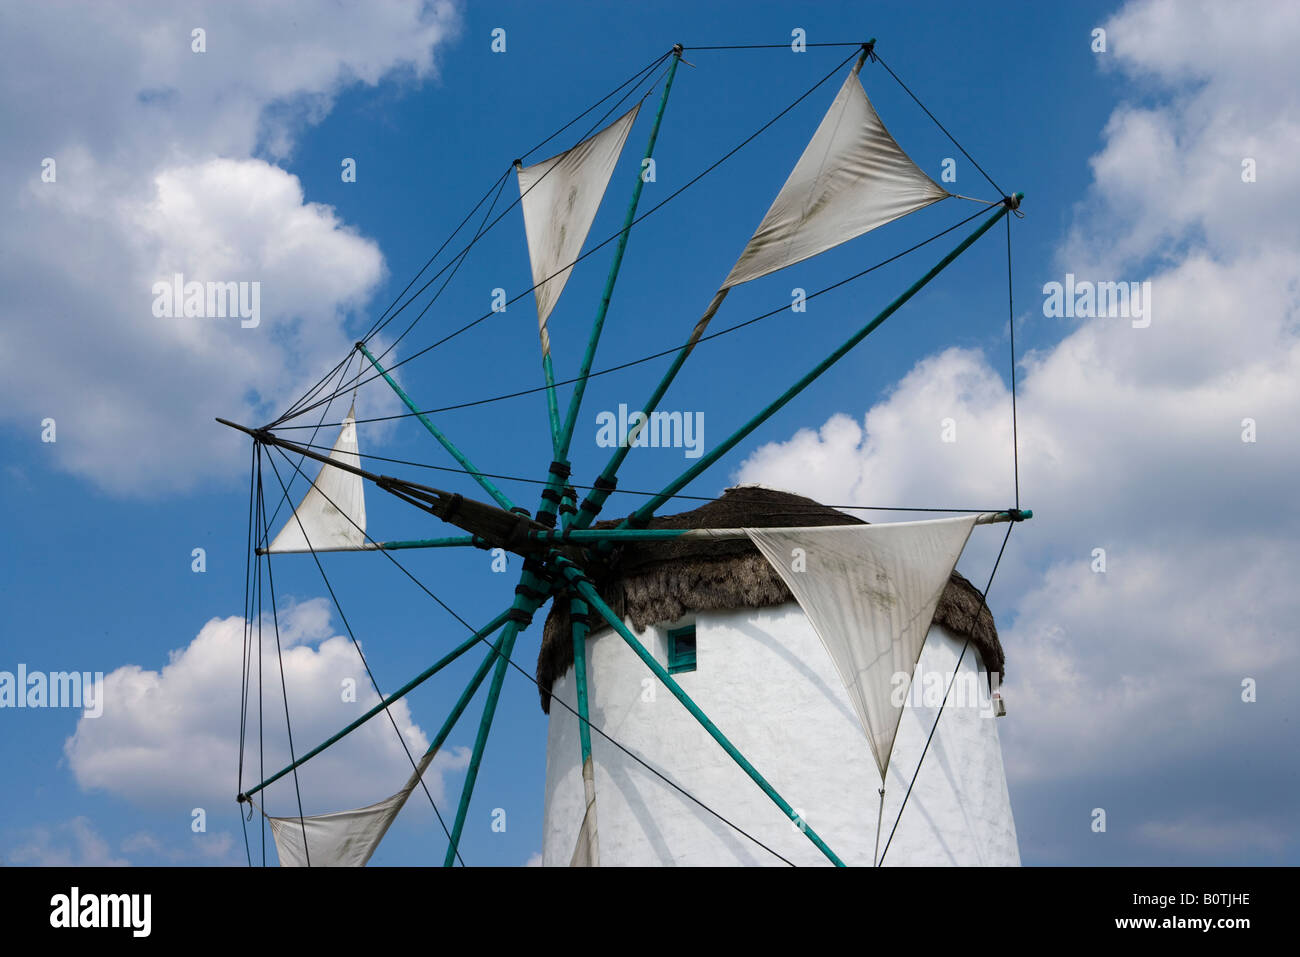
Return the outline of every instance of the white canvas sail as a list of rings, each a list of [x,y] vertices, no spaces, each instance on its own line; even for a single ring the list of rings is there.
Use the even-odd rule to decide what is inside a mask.
[[[939,601],[977,517],[971,516],[909,523],[745,530],[788,586],[828,650],[868,739],[884,781],[905,699],[898,686],[907,691]]]
[[[366,517],[363,480],[360,476],[324,463],[317,477],[299,505],[267,549],[269,553],[304,552],[315,549],[360,547],[365,544]],[[355,421],[355,409],[351,408],[328,458],[355,467],[361,467]]]
[[[572,271],[571,264],[578,258],[638,110],[639,104],[626,114],[566,152],[518,170],[518,180],[538,312],[539,327],[544,353],[550,353],[546,323]]]
[[[592,867],[599,866],[599,858],[596,816],[596,804],[594,782],[594,771],[592,759],[590,755],[583,762],[583,778],[585,797],[585,811],[574,852],[569,866],[576,867]]]
[[[362,808],[305,817],[268,817],[281,866],[343,866],[360,867],[366,864],[434,757],[431,752],[423,757],[401,791],[378,803]],[[304,851],[304,829],[307,843]]]
[[[885,128],[862,87],[855,69],[851,72],[790,175],[721,288],[726,288],[761,277],[813,256],[950,195],[917,167]]]

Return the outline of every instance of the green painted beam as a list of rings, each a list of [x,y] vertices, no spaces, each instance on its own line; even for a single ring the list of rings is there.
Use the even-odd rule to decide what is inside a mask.
[[[589,707],[586,659],[586,638],[588,631],[588,626],[571,618],[572,636],[574,652],[575,687],[577,700],[581,754],[584,765],[591,755],[591,739],[589,721]],[[575,596],[570,599],[570,614],[583,616],[587,614],[589,607],[586,602]]]
[[[604,602],[592,586],[581,580],[581,573],[570,561],[557,556],[557,562],[568,581],[575,585],[581,595],[618,633],[667,688],[726,752],[830,861],[837,866],[845,866],[839,858],[716,726],[655,658],[626,627],[618,616]]]
[[[560,457],[561,429],[552,358],[548,350],[543,356],[543,369],[546,388],[546,395],[553,452],[557,459]]]
[[[761,411],[670,483],[658,494],[636,509],[622,525],[642,523],[673,495],[691,482],[779,410],[877,328],[1010,211],[1010,207],[1004,204],[980,226],[858,331]],[[1014,199],[1019,202],[1023,194],[1017,193]]]
[[[514,507],[512,501],[488,478],[479,471],[462,451],[423,413],[419,409],[404,390],[400,387],[363,343],[357,343],[356,347],[372,364],[404,403],[434,437],[489,495],[503,508],[508,510]]]
[[[244,797],[255,794],[301,765],[350,733],[416,688],[426,680],[457,659],[485,637],[493,633],[507,621],[508,612],[503,612],[464,642],[449,653],[332,737],[303,755],[291,764],[254,787],[244,792]]]
[[[637,169],[634,187],[596,314],[593,323],[575,387],[569,403],[556,458],[565,459],[568,454],[589,375],[622,263],[644,185],[643,172],[645,161],[652,159],[669,96],[680,59],[680,48],[675,48],[641,164]]]

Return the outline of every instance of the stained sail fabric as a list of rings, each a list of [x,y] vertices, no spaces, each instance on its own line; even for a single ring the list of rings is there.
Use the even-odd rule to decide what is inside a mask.
[[[318,475],[300,504],[271,543],[268,552],[302,552],[316,549],[362,546],[365,542],[366,518],[362,477],[324,463]],[[354,407],[349,411],[329,458],[354,467],[360,467]]]
[[[378,803],[362,808],[305,817],[268,817],[281,866],[344,866],[359,867],[365,865],[434,757],[431,752],[423,757],[401,791]],[[304,828],[308,846],[304,852]]]
[[[724,289],[768,274],[808,258],[950,195],[918,168],[887,131],[865,93],[856,71],[851,72],[795,167],[723,285]]]
[[[590,754],[583,762],[583,777],[586,808],[573,855],[570,863],[571,867],[592,867],[599,866],[598,842],[596,824],[596,811],[594,781],[594,769]]]
[[[622,149],[639,109],[639,104],[617,120],[566,152],[518,170],[518,180],[535,291],[543,353],[550,353],[546,323],[572,271],[571,264],[578,258]]]
[[[975,523],[976,515],[908,523],[745,530],[788,586],[827,648],[868,738],[884,781],[905,698],[898,688],[901,680],[904,692],[909,684],[943,591]]]

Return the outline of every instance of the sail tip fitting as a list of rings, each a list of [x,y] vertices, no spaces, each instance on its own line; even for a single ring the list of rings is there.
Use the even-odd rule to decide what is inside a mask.
[[[1032,509],[1026,509],[1022,510],[1017,508],[1008,510],[1007,514],[1012,522],[1020,522],[1034,518]]]
[[[236,796],[237,803],[243,804],[244,803],[249,802],[250,798],[247,794],[240,792]]]
[[[1011,195],[1004,196],[1002,204],[1012,211],[1018,210],[1024,197],[1023,192],[1017,192]]]

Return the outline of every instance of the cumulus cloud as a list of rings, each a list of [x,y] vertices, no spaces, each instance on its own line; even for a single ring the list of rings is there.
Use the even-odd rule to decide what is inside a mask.
[[[0,320],[0,417],[24,428],[49,416],[57,421],[58,441],[50,450],[60,466],[118,494],[187,489],[206,476],[224,474],[238,458],[238,442],[211,422],[214,415],[262,422],[346,353],[351,341],[344,324],[384,276],[383,257],[374,242],[355,233],[328,207],[309,201],[298,179],[274,164],[292,151],[297,130],[326,116],[335,96],[348,85],[391,79],[413,83],[436,76],[434,50],[457,26],[452,5],[411,1],[380,4],[183,4],[119,9],[92,3],[0,13],[8,42],[0,67],[0,114],[7,130],[0,147],[4,217],[0,217],[0,280],[7,289]],[[249,329],[230,319],[167,319],[153,315],[153,284],[179,274],[191,281],[261,283],[261,322]],[[192,30],[205,30],[206,53],[192,53]],[[54,161],[55,182],[42,180],[44,158]]]
[[[1094,179],[1057,251],[1056,266],[1084,278],[1151,281],[1152,324],[1143,329],[1122,318],[1065,320],[1057,344],[1022,357],[1019,400],[1021,478],[1037,518],[1020,531],[991,601],[999,608],[1008,661],[1011,720],[1002,732],[1013,785],[1126,772],[1129,789],[1142,789],[1153,766],[1203,767],[1208,755],[1283,748],[1285,722],[1295,717],[1285,695],[1247,706],[1241,698],[1243,679],[1294,670],[1300,663],[1291,635],[1297,614],[1294,483],[1300,456],[1300,220],[1281,211],[1293,208],[1298,175],[1290,158],[1300,151],[1300,104],[1290,51],[1300,39],[1300,11],[1268,7],[1267,22],[1210,4],[1131,3],[1106,26],[1115,68],[1135,82],[1144,99],[1117,106],[1092,164]],[[753,452],[736,478],[791,488],[831,501],[987,507],[1010,503],[1011,398],[991,359],[977,350],[949,349],[923,360],[873,409],[841,415]],[[1180,822],[1207,819],[1195,793],[1180,795],[1136,832],[1137,840],[1166,850]],[[1286,829],[1245,827],[1220,818],[1201,846],[1212,856],[1235,834],[1252,846]],[[1256,160],[1258,181],[1243,182],[1243,157]],[[954,420],[957,442],[942,442],[941,422]],[[1106,571],[1094,571],[1096,548],[1105,549]],[[982,568],[989,548],[972,540]]]
[[[109,792],[139,805],[169,809],[187,822],[195,806],[213,815],[232,804],[239,770],[239,744],[235,717],[240,713],[244,628],[240,617],[210,620],[187,646],[174,652],[159,672],[128,664],[104,676],[104,712],[100,718],[83,717],[64,748],[68,764],[81,788]],[[350,639],[331,635],[324,598],[279,610],[285,682],[297,755],[327,738],[378,702]],[[305,814],[318,813],[373,803],[398,790],[412,771],[410,762],[388,719],[382,713],[298,770]],[[268,619],[261,665],[264,691],[265,767],[268,774],[290,763],[279,666]],[[467,766],[467,749],[442,751],[424,777],[435,802],[443,799],[443,774]],[[268,813],[280,816],[297,814],[293,777],[287,776],[264,791],[259,803]],[[418,759],[430,743],[402,700],[389,708],[411,753]],[[260,780],[257,735],[256,682],[254,678],[242,782],[246,788]],[[345,701],[345,685],[355,686],[355,701]],[[250,666],[256,676],[257,657],[254,652]]]
[[[90,820],[82,815],[54,826],[39,826],[28,829],[18,845],[8,853],[8,862],[16,865],[96,867],[103,866],[129,866],[131,862],[113,853],[109,844],[96,830]]]

